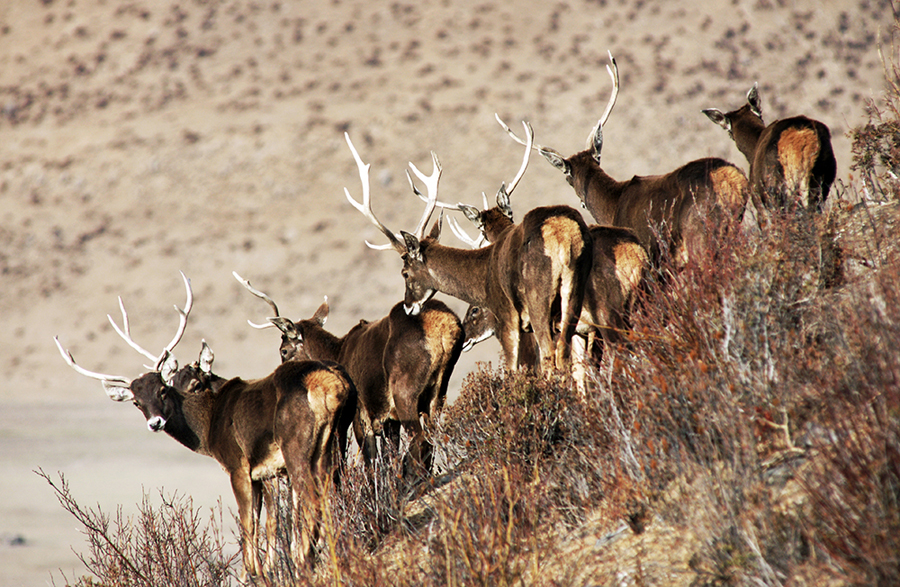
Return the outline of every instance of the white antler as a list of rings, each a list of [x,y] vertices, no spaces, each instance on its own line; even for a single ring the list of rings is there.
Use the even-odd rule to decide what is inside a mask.
[[[131,336],[129,320],[121,296],[118,298],[124,326],[120,328],[109,314],[107,316],[114,330],[132,348],[153,362],[153,365],[145,365],[146,368],[158,371],[183,336],[186,328],[187,319],[192,307],[193,297],[189,279],[180,271],[187,293],[187,301],[183,310],[175,306],[175,310],[179,313],[179,326],[175,336],[158,356],[138,345]]]
[[[172,352],[183,336],[186,329],[188,316],[192,308],[193,300],[193,296],[190,282],[183,272],[180,272],[186,289],[186,301],[184,309],[179,309],[176,304],[174,307],[179,316],[179,327],[174,337],[164,349],[158,359],[154,370],[158,371],[168,356]]]
[[[514,178],[507,187],[501,187],[501,189],[505,189],[507,196],[511,195],[526,171],[530,159],[530,155],[534,142],[534,134],[532,126],[523,120],[523,125],[525,129],[526,139],[525,144],[526,148],[522,164],[519,170]],[[497,120],[503,124],[498,117]]]
[[[274,317],[280,317],[279,311],[274,301],[265,293],[252,287],[249,281],[243,278],[233,270],[233,275],[238,282],[240,283],[251,293],[267,302],[274,311]],[[257,324],[247,319],[248,324],[252,327],[258,329],[265,329],[276,325],[270,321],[264,324]]]
[[[598,129],[603,127],[606,123],[611,112],[616,102],[619,89],[619,80],[617,64],[610,51],[608,51],[609,57],[612,67],[608,64],[606,68],[612,80],[613,85],[607,106],[603,114],[596,125],[592,130],[588,137],[587,143],[589,148]]]
[[[462,229],[457,220],[453,216],[448,216],[448,223],[453,233],[459,240],[468,245],[473,249],[481,248],[489,244],[482,233],[479,230],[479,235],[477,239],[474,239]]]
[[[57,335],[54,340],[63,358],[69,366],[81,375],[94,379],[100,380],[108,396],[115,401],[125,401],[130,400],[133,396],[129,388],[130,384],[130,380],[124,377],[99,373],[87,370],[77,364],[74,359],[71,353],[62,346]]]
[[[121,295],[118,299],[123,321],[123,328],[119,327],[111,315],[107,314],[108,320],[117,334],[124,339],[126,343],[139,353],[149,359],[155,364],[159,357],[151,352],[138,345],[133,339],[131,335],[129,321]]]
[[[349,202],[386,236],[390,240],[390,245],[386,246],[373,245],[366,240],[366,244],[371,248],[381,250],[392,247],[402,254],[406,252],[406,248],[401,239],[381,223],[374,214],[371,208],[370,197],[370,193],[369,172],[370,164],[364,164],[350,139],[349,134],[345,132],[345,138],[357,164],[362,185],[362,204],[353,199],[348,189],[344,188],[345,194]]]
[[[426,207],[422,217],[414,233],[417,239],[422,240],[426,226],[436,206],[439,180],[442,172],[442,167],[435,152],[432,151],[433,170],[431,175],[425,176],[412,162],[408,163],[413,172],[425,185],[427,194]],[[413,184],[411,178],[409,183]]]

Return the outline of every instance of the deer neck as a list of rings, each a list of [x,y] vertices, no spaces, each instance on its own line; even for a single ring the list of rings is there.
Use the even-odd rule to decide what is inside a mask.
[[[621,182],[614,179],[597,165],[582,179],[583,186],[583,198],[584,206],[597,222],[602,225],[613,225],[619,204],[628,182]]]
[[[305,329],[304,336],[304,347],[312,360],[318,360],[337,361],[346,337],[340,338],[329,332],[319,326]]]
[[[185,394],[177,393],[177,405],[175,411],[167,420],[164,430],[171,437],[189,449],[199,454],[211,456],[208,444],[208,437],[210,426],[210,416],[212,409],[214,391],[207,390],[196,393]]]
[[[483,305],[487,302],[487,281],[489,274],[490,253],[494,244],[480,249],[470,250],[458,249],[434,243],[428,248],[426,266],[437,286],[437,290],[472,304]]]
[[[732,132],[736,147],[746,158],[749,163],[753,161],[756,149],[761,135],[765,128],[765,124],[756,116],[748,112],[734,118],[732,122]]]

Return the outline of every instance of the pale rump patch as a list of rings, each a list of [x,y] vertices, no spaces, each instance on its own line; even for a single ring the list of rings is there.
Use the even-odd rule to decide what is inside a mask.
[[[648,266],[649,258],[645,249],[637,243],[622,243],[614,246],[613,253],[615,260],[616,275],[621,288],[622,294],[625,299],[630,299],[639,286],[644,268]]]
[[[462,330],[455,316],[443,311],[427,310],[421,314],[422,326],[426,333],[425,342],[429,355],[433,358],[449,354],[458,340],[462,335]],[[440,333],[440,336],[435,336],[435,333]]]
[[[553,262],[553,266],[568,266],[573,259],[581,255],[584,245],[579,224],[567,218],[551,218],[541,224],[541,232],[544,243],[544,252]]]
[[[816,130],[809,128],[790,128],[781,133],[777,145],[778,159],[783,168],[786,187],[789,191],[802,194],[808,197],[810,175],[819,154],[820,146]]]
[[[307,392],[308,401],[318,423],[330,422],[337,411],[347,399],[348,391],[343,379],[328,370],[316,370],[306,375],[304,382]]]
[[[711,172],[710,177],[716,196],[717,203],[731,210],[739,210],[745,205],[749,192],[749,184],[747,176],[739,169],[731,165],[727,165],[718,168]]]

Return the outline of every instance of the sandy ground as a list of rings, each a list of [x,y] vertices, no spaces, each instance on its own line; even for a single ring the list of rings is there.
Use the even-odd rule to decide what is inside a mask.
[[[0,409],[0,585],[40,585],[84,572],[73,551],[86,552],[83,537],[34,469],[64,474],[81,504],[132,513],[143,494],[187,492],[197,505],[235,506],[226,477],[213,460],[192,454],[166,436],[149,434],[138,410],[108,401],[98,383],[77,375],[63,363],[51,339],[55,335],[90,369],[133,377],[143,372],[142,360],[114,334],[104,315],[118,313],[116,296],[124,297],[136,341],[160,351],[178,324],[172,305],[185,301],[178,270],[190,276],[196,299],[187,334],[176,352],[183,363],[195,359],[202,338],[216,351],[216,371],[224,376],[263,377],[278,364],[276,332],[250,330],[245,319],[262,319],[269,310],[230,277],[233,269],[276,298],[285,316],[310,317],[326,294],[332,307],[328,327],[341,335],[361,318],[378,319],[403,295],[397,254],[368,250],[362,239],[378,240],[378,232],[346,203],[341,188],[361,193],[357,171],[342,136],[347,131],[372,169],[374,209],[392,229],[413,229],[421,212],[402,175],[409,160],[428,170],[430,149],[437,151],[444,166],[441,199],[477,203],[515,173],[523,153],[493,122],[494,111],[515,127],[525,118],[535,126],[536,141],[570,154],[580,148],[608,99],[607,49],[617,57],[621,74],[620,98],[605,130],[604,167],[617,178],[665,172],[696,157],[720,156],[746,166],[725,133],[699,113],[703,107],[736,108],[757,80],[768,120],[803,112],[831,126],[841,179],[847,180],[851,159],[847,129],[862,123],[864,99],[880,95],[883,77],[876,42],[893,21],[889,1],[714,0],[706,3],[649,0],[360,2],[31,0],[0,3]],[[541,159],[534,161],[513,200],[519,212],[543,203],[578,203],[562,177]],[[481,345],[458,365],[451,394],[476,361],[497,361],[498,346]]]

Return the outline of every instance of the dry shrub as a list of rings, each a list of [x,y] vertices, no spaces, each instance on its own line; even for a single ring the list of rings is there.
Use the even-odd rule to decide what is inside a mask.
[[[232,584],[240,567],[239,552],[229,557],[222,533],[222,512],[221,503],[206,521],[194,508],[190,498],[176,495],[169,497],[160,494],[161,504],[155,508],[146,495],[135,518],[125,518],[120,508],[113,519],[98,508],[85,509],[78,505],[62,474],[57,485],[43,470],[37,474],[48,482],[63,508],[74,516],[82,528],[89,545],[89,555],[78,555],[82,562],[94,576],[78,578],[73,585],[144,586],[170,585],[208,587]]]

